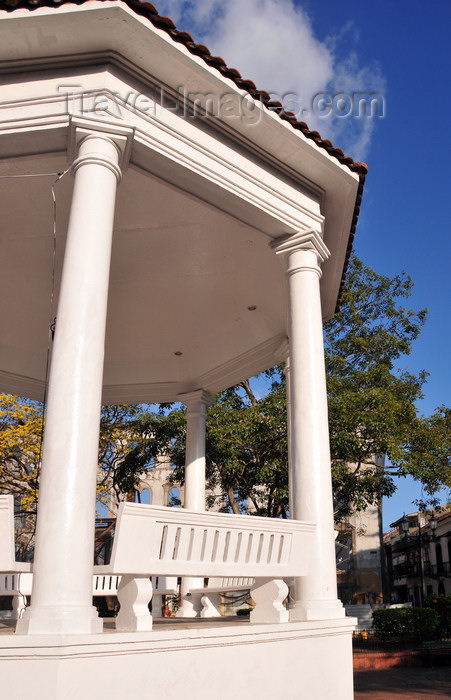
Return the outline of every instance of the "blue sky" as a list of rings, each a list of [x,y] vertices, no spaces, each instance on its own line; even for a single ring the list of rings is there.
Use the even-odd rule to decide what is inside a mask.
[[[415,283],[412,308],[429,308],[428,321],[410,356],[405,358],[403,365],[414,372],[425,369],[431,373],[418,409],[427,416],[440,404],[450,405],[451,369],[449,346],[451,342],[450,320],[451,278],[451,209],[449,163],[451,144],[449,132],[451,101],[449,86],[451,82],[451,60],[449,48],[449,32],[451,24],[451,3],[446,0],[436,0],[428,5],[414,0],[398,0],[394,2],[360,2],[342,0],[338,2],[309,2],[311,10],[317,12],[313,25],[320,36],[334,30],[341,22],[352,21],[357,33],[356,51],[364,64],[376,60],[386,81],[385,98],[386,115],[378,120],[364,159],[370,167],[354,251],[380,274],[392,275],[406,269]],[[384,528],[404,512],[415,510],[411,500],[420,496],[422,488],[408,480],[401,480],[396,495],[384,503]]]
[[[204,0],[197,2],[178,0],[156,1],[159,11],[170,15],[181,29],[190,30],[195,39],[203,42],[259,87],[280,95],[289,91],[302,99],[302,106],[310,106],[312,95],[363,92],[383,95],[384,117],[325,117],[311,111],[306,121],[354,158],[368,163],[369,169],[355,245],[356,254],[381,274],[392,276],[404,270],[412,277],[416,287],[410,302],[411,308],[429,307],[428,321],[412,353],[402,364],[411,371],[427,370],[431,373],[418,409],[427,416],[439,405],[450,405],[451,363],[449,358],[451,279],[451,201],[449,167],[450,156],[451,66],[449,35],[451,24],[451,0],[435,0],[429,4],[419,0],[268,0]],[[384,503],[384,527],[403,513],[415,510],[411,500],[421,495],[420,486],[402,479],[396,495]]]

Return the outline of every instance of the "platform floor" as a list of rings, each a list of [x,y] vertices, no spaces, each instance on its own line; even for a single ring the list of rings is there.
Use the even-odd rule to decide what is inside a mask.
[[[228,617],[220,617],[204,619],[198,618],[153,618],[153,629],[159,629],[170,630],[183,628],[187,629],[202,626],[203,628],[216,627],[219,625],[237,624],[244,625],[249,624],[249,618],[245,616],[230,616]],[[0,619],[0,634],[14,634],[16,624],[16,620]],[[115,633],[114,618],[104,618],[104,633]]]

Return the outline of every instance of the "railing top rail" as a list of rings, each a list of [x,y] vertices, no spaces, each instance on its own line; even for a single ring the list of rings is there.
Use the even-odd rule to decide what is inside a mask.
[[[157,521],[163,520],[165,523],[201,525],[201,526],[222,527],[274,532],[313,532],[315,528],[315,523],[290,519],[272,518],[250,515],[241,515],[208,511],[193,511],[183,508],[177,508],[124,502],[119,505],[118,514],[118,521],[122,514],[142,518],[150,518]]]

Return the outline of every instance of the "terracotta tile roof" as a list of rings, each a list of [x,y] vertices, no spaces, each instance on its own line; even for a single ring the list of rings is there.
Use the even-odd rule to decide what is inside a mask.
[[[221,57],[212,55],[205,45],[196,43],[189,32],[178,30],[171,18],[159,14],[157,9],[152,2],[136,0],[121,0],[138,14],[145,17],[156,27],[165,31],[176,42],[184,44],[190,52],[202,58],[206,64],[215,68],[225,77],[230,79],[241,89],[245,90],[253,97],[265,105],[267,109],[278,114],[280,118],[290,123],[293,128],[300,131],[305,137],[314,141],[318,147],[322,148],[341,163],[359,175],[359,185],[351,228],[349,244],[344,268],[345,272],[352,249],[352,244],[357,224],[365,179],[369,167],[364,163],[354,161],[350,156],[346,156],[340,148],[334,146],[330,140],[323,139],[318,131],[310,130],[307,124],[303,121],[298,121],[294,113],[289,111],[285,111],[281,102],[271,100],[270,96],[266,91],[257,89],[253,81],[249,79],[243,79],[240,73],[237,69],[229,67]],[[11,11],[20,8],[26,8],[32,10],[40,6],[52,7],[56,8],[64,4],[71,4],[80,5],[93,0],[0,0],[0,10]],[[339,297],[345,280],[343,276]]]

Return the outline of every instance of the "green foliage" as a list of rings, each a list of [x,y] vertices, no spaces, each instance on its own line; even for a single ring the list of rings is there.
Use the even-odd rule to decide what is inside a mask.
[[[283,382],[277,381],[265,397],[257,401],[247,381],[218,395],[213,405],[207,408],[206,452],[207,456],[207,487],[210,492],[209,505],[219,509],[239,513],[247,509],[250,502],[253,514],[286,517],[288,505],[288,482],[285,389]],[[165,416],[148,414],[141,419],[159,440],[166,440],[174,470],[172,477],[173,483],[183,483],[185,458],[185,409],[177,408]]]
[[[252,608],[242,608],[237,610],[237,616],[249,616],[252,611]]]
[[[438,617],[437,632],[437,638],[451,638],[451,595],[440,595],[436,596],[430,595],[425,598],[424,606],[435,611]]]
[[[31,401],[7,394],[0,394],[0,492],[22,496],[22,509],[26,512],[35,512],[38,493],[40,458],[41,454],[41,439],[43,428],[43,422],[42,405],[37,402]]]
[[[425,641],[433,639],[437,636],[438,615],[436,611],[428,608],[411,608],[410,611],[412,636],[420,641]]]
[[[416,312],[404,307],[403,302],[411,293],[413,283],[405,273],[392,278],[379,275],[354,257],[350,263],[340,311],[325,325],[325,350],[327,377],[332,466],[336,513],[338,517],[346,515],[352,502],[354,508],[361,509],[393,493],[396,488],[393,478],[410,474],[424,483],[426,490],[431,496],[443,485],[451,486],[450,469],[450,412],[443,408],[427,420],[419,415],[415,403],[421,396],[427,373],[423,371],[415,375],[398,368],[402,358],[409,353],[426,319],[426,309]],[[384,469],[377,455],[386,456],[389,467]]]
[[[408,473],[414,476],[417,480],[422,482],[425,491],[429,498],[424,504],[418,504],[424,507],[438,504],[434,498],[434,493],[444,486],[451,488],[451,409],[441,406],[431,416],[419,420],[415,430],[411,434],[407,449],[398,461],[399,470],[401,474]]]
[[[147,411],[144,406],[130,405],[109,405],[102,408],[100,428],[99,459],[99,477],[97,489],[99,500],[107,498],[111,489],[115,494],[118,502],[125,497],[132,497],[139,484],[140,478],[153,464],[156,458],[167,453],[175,435],[182,427],[181,418],[174,413],[166,416],[162,413],[155,413]]]
[[[288,482],[285,387],[282,380],[274,383],[271,391],[262,399],[256,400],[248,382],[242,384],[239,390],[224,392],[208,410],[207,437],[207,474],[211,490],[221,491],[226,497],[226,504],[235,512],[245,509],[249,500],[254,514],[275,517],[286,517],[288,504]]]
[[[443,408],[426,420],[419,416],[415,405],[427,376],[425,371],[416,375],[400,370],[398,365],[404,355],[408,354],[425,321],[426,310],[416,312],[404,307],[404,301],[411,293],[412,281],[404,274],[389,278],[377,274],[354,257],[350,263],[340,311],[324,328],[333,480],[336,520],[342,519],[352,508],[362,510],[395,491],[394,477],[410,474],[424,482],[427,491],[431,496],[443,484],[450,484],[450,410]],[[250,503],[252,513],[286,518],[288,511],[287,457],[285,389],[282,367],[275,367],[266,374],[272,381],[270,389],[264,398],[256,398],[248,381],[221,393],[207,412],[207,474],[211,505],[236,512],[244,511]],[[184,472],[185,410],[179,407],[165,407],[158,413],[146,413],[138,419],[138,432],[142,436],[117,469],[117,484],[128,488],[159,448],[168,453],[174,466],[173,482],[183,482]],[[391,465],[386,469],[379,455],[387,455]]]
[[[383,639],[402,638],[408,637],[420,641],[427,641],[435,638],[438,621],[438,615],[436,611],[429,608],[394,608],[392,609],[382,609],[373,611],[373,626],[375,633]]]
[[[388,639],[392,637],[398,637],[408,633],[408,608],[397,608],[395,609],[381,609],[373,611],[373,629],[377,635],[384,639]]]

